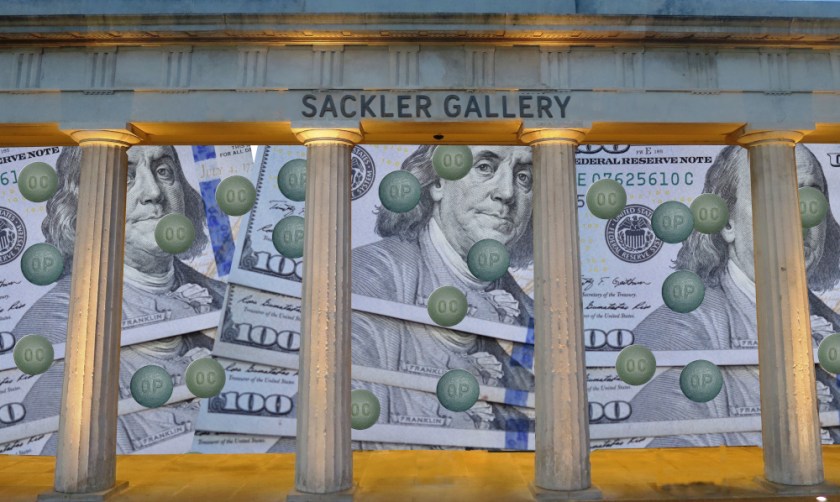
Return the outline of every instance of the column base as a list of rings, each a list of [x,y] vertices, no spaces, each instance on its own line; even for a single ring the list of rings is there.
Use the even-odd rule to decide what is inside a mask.
[[[790,485],[778,483],[770,481],[763,477],[756,477],[755,482],[760,486],[775,495],[784,496],[807,496],[834,495],[840,494],[840,485],[825,482],[814,485]]]
[[[541,488],[530,482],[529,488],[534,499],[539,502],[546,501],[579,501],[602,500],[602,492],[593,486],[586,489],[570,491],[550,490]]]
[[[353,500],[355,489],[355,485],[349,489],[337,492],[325,493],[321,494],[317,493],[308,493],[295,490],[289,493],[286,498],[286,502],[352,502]]]
[[[108,489],[96,492],[82,493],[69,493],[53,491],[39,494],[37,500],[41,502],[70,501],[77,502],[97,502],[109,500],[123,491],[128,487],[128,481],[117,481],[114,486]]]

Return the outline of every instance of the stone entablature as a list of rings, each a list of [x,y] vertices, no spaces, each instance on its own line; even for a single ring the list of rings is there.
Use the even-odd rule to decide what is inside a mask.
[[[754,0],[737,3],[709,0],[703,9],[653,1],[625,3],[610,0],[542,1],[510,6],[490,0],[484,13],[438,1],[369,4],[370,11],[327,0],[247,3],[239,7],[210,0],[194,5],[189,14],[177,13],[175,2],[150,2],[140,9],[134,3],[117,1],[102,6],[70,0],[62,11],[43,11],[45,3],[10,2],[0,29],[0,105],[0,135],[5,146],[67,144],[66,131],[87,128],[123,128],[128,124],[149,143],[295,143],[292,128],[318,122],[363,129],[365,142],[428,142],[440,134],[449,142],[517,143],[521,127],[586,127],[588,143],[733,143],[742,128],[803,130],[806,142],[836,141],[840,128],[840,5]]]
[[[27,48],[0,47],[0,64],[11,70],[0,74],[0,131],[8,145],[64,144],[67,140],[59,130],[132,125],[152,142],[209,141],[194,131],[188,139],[171,131],[192,124],[214,124],[215,133],[240,142],[296,142],[291,133],[292,122],[349,122],[369,132],[379,128],[389,134],[366,134],[365,141],[429,142],[439,129],[419,136],[420,124],[497,122],[494,137],[475,130],[475,137],[505,143],[516,142],[516,130],[525,127],[592,127],[587,142],[731,143],[729,136],[747,123],[759,128],[815,131],[806,141],[836,141],[836,124],[840,124],[840,47],[720,47],[685,43],[681,46],[629,45],[601,47],[541,44],[514,46],[471,43],[364,45],[173,44]],[[258,133],[269,123],[278,128],[271,141]],[[474,141],[468,131],[458,141]],[[693,124],[690,131],[680,132],[684,124]]]
[[[0,66],[8,70],[0,73],[0,90],[17,92],[72,91],[92,92],[130,90],[145,91],[214,90],[264,91],[345,89],[352,90],[423,89],[430,90],[581,90],[600,91],[814,93],[840,92],[840,41],[836,46],[805,48],[732,47],[728,48],[697,44],[664,47],[660,45],[618,45],[599,47],[564,44],[537,44],[522,46],[460,44],[320,45],[198,45],[164,44],[149,47],[123,46],[13,48],[0,46]]]

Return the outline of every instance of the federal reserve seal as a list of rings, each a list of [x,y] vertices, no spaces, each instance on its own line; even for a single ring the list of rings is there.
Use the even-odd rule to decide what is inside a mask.
[[[0,265],[4,265],[14,260],[23,252],[26,242],[26,228],[23,220],[16,212],[4,207],[0,207]]]
[[[375,179],[375,166],[371,155],[363,148],[359,146],[355,146],[352,151],[351,156],[352,167],[351,182],[351,195],[353,201],[364,196],[372,187]]]
[[[627,205],[618,216],[608,221],[605,232],[606,243],[613,254],[623,261],[630,263],[640,263],[650,259],[657,254],[664,243],[656,237],[652,229],[651,219],[654,211],[645,205]]]

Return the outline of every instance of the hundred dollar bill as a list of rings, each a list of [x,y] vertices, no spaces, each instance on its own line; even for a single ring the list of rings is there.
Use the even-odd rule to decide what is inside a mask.
[[[582,146],[576,155],[585,342],[590,366],[612,366],[619,350],[635,342],[650,345],[662,365],[683,365],[700,357],[724,365],[755,365],[757,360],[750,216],[734,219],[750,206],[749,185],[738,181],[749,178],[745,152],[737,147],[703,146],[632,147],[627,145]],[[353,150],[353,294],[353,309],[433,325],[425,309],[428,295],[439,286],[453,285],[466,292],[469,305],[468,317],[456,327],[459,331],[526,343],[533,343],[532,310],[533,279],[530,224],[530,150],[504,147],[473,147],[474,169],[460,182],[440,182],[431,166],[433,147],[425,146],[363,146]],[[231,275],[232,282],[299,297],[302,261],[283,258],[274,248],[270,237],[275,223],[287,215],[303,215],[305,204],[286,200],[277,187],[277,174],[285,161],[306,156],[303,148],[270,146],[259,149],[254,176],[258,189],[256,210],[250,214],[240,235]],[[832,330],[840,331],[835,313],[840,309],[840,230],[831,212],[824,223],[807,231],[804,238],[812,314],[819,319],[813,343]],[[683,244],[666,244],[653,234],[651,219],[654,209],[670,199],[689,205],[698,195],[709,192],[723,196],[734,218],[722,234],[694,234]],[[840,205],[840,169],[835,168],[839,145],[798,146],[801,184],[815,186],[828,193],[831,208]],[[478,281],[470,273],[464,259],[470,243],[485,236],[505,241],[513,259],[509,274],[492,284]],[[661,286],[666,277],[677,269],[693,270],[706,282],[706,299],[696,312],[678,315],[663,305]],[[424,192],[418,208],[401,216],[383,209],[377,197],[381,178],[397,169],[409,170],[420,179]],[[588,211],[584,201],[587,187],[603,178],[613,178],[624,186],[629,200],[622,214],[611,220],[599,220]]]
[[[438,379],[450,369],[464,369],[475,375],[481,387],[480,399],[500,403],[533,407],[533,346],[441,329],[437,327],[358,311],[352,313],[352,375],[357,380],[431,392],[435,392]],[[240,285],[231,284],[228,289],[213,355],[274,366],[297,369],[300,344],[300,298],[270,293]],[[402,343],[379,340],[378,334],[393,335],[401,332],[409,333]]]
[[[126,233],[121,344],[127,345],[189,332],[217,325],[233,251],[233,235],[238,228],[239,218],[230,218],[221,212],[215,200],[215,189],[221,179],[234,174],[246,175],[253,164],[249,146],[216,146],[156,147],[136,146],[129,149],[129,185],[126,214]],[[44,335],[53,343],[56,358],[63,359],[70,291],[81,151],[77,147],[0,148],[0,369],[14,368],[12,353],[17,340],[28,334]],[[21,271],[21,255],[26,248],[42,241],[55,245],[64,256],[64,273],[55,284],[37,287],[26,280]],[[196,226],[196,240],[190,249],[174,258],[159,249],[154,237],[155,227],[160,218],[173,211],[183,211]],[[42,161],[54,166],[59,178],[58,191],[48,202],[30,203],[20,195],[16,182],[21,170],[32,161]]]
[[[64,361],[57,361],[42,375],[29,376],[15,369],[0,371],[0,443],[46,434],[58,430],[64,374]],[[173,378],[174,389],[169,404],[193,398],[186,387],[184,374],[189,363],[197,359],[209,356],[214,339],[201,332],[151,341],[121,348],[119,381],[113,384],[119,386],[119,415],[133,414],[145,409],[131,397],[130,382],[133,375],[141,367],[152,364],[163,367]],[[120,426],[131,427],[128,419],[120,418]],[[136,434],[148,432],[140,426]],[[143,439],[137,439],[132,442],[138,446]],[[144,417],[155,417],[155,413],[148,413]]]
[[[399,292],[379,279],[383,273],[393,277],[400,263],[383,264],[372,261],[375,254],[387,259],[392,250],[364,247],[381,241],[374,223],[379,212],[378,186],[383,176],[399,168],[401,160],[412,151],[405,147],[357,147],[352,152],[353,245],[354,249],[352,305],[353,309],[393,316],[412,321],[432,324],[424,305],[437,280],[458,285],[457,276],[450,277],[445,264],[439,259],[434,264],[421,260],[439,244],[437,240],[421,243],[417,235],[407,249],[399,251],[416,254],[392,257],[412,261],[414,265],[423,264],[423,277],[410,272],[404,277],[413,284],[404,283]],[[255,209],[246,218],[244,231],[238,236],[237,248],[230,278],[231,282],[299,297],[302,259],[286,259],[277,252],[272,243],[272,230],[279,220],[288,215],[304,215],[304,203],[287,200],[278,189],[277,174],[284,163],[295,158],[305,158],[305,148],[266,146],[260,148],[257,157],[258,171],[253,172],[257,193]],[[528,326],[533,301],[510,273],[495,284],[482,285],[480,293],[467,293],[472,310],[458,328],[471,333],[495,331],[503,318],[507,328],[495,335],[501,338],[523,342],[527,340]],[[521,240],[519,225],[529,225],[530,214],[517,214],[517,222],[508,221],[513,215],[504,214],[495,223],[510,235],[512,248]],[[530,284],[529,250],[521,249],[513,253],[513,263],[520,281]],[[393,221],[394,231],[418,227],[409,223]],[[523,156],[529,149],[512,149],[505,146],[504,150]],[[435,234],[432,239],[440,239],[440,234]],[[371,259],[364,258],[370,253]]]
[[[465,369],[476,377],[480,385],[480,399],[490,402],[534,408],[533,346],[446,330],[407,321],[356,311],[352,315],[352,376],[359,381],[434,393],[439,378],[450,369]],[[592,408],[590,412],[595,422],[658,421],[679,417],[699,419],[757,414],[760,407],[758,374],[756,366],[723,366],[724,387],[718,400],[709,405],[697,405],[687,400],[680,390],[678,375],[679,369],[661,368],[662,377],[655,378],[645,386],[633,387],[623,384],[613,368],[588,368],[587,376]],[[243,286],[230,285],[213,354],[218,356],[297,370],[300,345],[300,299],[268,293]],[[840,410],[840,392],[836,378],[816,366],[817,395],[822,411]],[[378,342],[370,333],[398,333],[403,328],[412,334],[402,343]],[[603,411],[601,403],[615,403]],[[605,400],[596,396],[606,393],[609,397]],[[614,420],[608,414],[616,409]]]
[[[379,421],[370,429],[352,432],[353,440],[498,449],[534,449],[533,409],[524,408],[480,401],[466,412],[456,413],[442,407],[434,394],[353,380],[353,388],[369,388],[379,399],[382,411]],[[664,443],[676,446],[723,444],[731,445],[754,444],[760,440],[760,417],[757,410],[740,410],[740,415],[708,413],[702,416],[690,417],[673,415],[690,409],[695,405],[663,399],[655,403],[634,400],[641,390],[623,384],[608,370],[590,370],[588,379],[590,436],[593,441],[636,438],[638,442],[653,446]],[[204,431],[286,437],[295,435],[297,373],[293,370],[220,359],[226,369],[227,381],[221,395],[202,402],[197,428]],[[826,405],[820,415],[825,442],[840,443],[836,434],[840,419],[837,409],[829,409]],[[727,396],[703,405],[711,409],[725,409]],[[656,372],[661,375],[670,370],[660,369]]]
[[[368,430],[352,430],[352,440],[386,443],[491,447],[489,441],[498,440],[498,436],[490,429],[505,421],[508,428],[516,428],[516,434],[511,436],[511,441],[516,439],[520,445],[527,443],[533,414],[532,410],[479,402],[470,411],[459,413],[451,412],[439,405],[432,394],[423,393],[435,400],[435,413],[428,409],[431,401],[422,403],[415,397],[405,394],[413,392],[386,386],[367,384],[353,380],[353,388],[368,388],[378,396],[382,410],[381,421]],[[296,434],[296,412],[297,372],[293,370],[219,359],[225,367],[227,380],[221,394],[202,403],[197,426],[198,430],[230,433],[288,437]],[[444,428],[448,434],[430,436],[431,427]]]
[[[193,442],[194,426],[199,407],[197,398],[167,405],[153,409],[145,409],[122,415],[118,418],[117,433],[117,454],[169,454],[186,453],[191,450]],[[58,440],[58,432],[46,432],[29,437],[17,439],[0,444],[0,454],[21,455],[56,455]]]

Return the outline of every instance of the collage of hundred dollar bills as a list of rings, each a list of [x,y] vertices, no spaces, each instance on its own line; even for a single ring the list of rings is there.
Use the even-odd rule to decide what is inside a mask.
[[[354,449],[455,449],[530,450],[534,448],[532,158],[528,147],[473,146],[473,168],[459,191],[439,185],[431,162],[433,146],[360,145],[352,151],[352,386],[371,390],[382,404],[379,421],[369,429],[352,431]],[[580,248],[591,448],[637,448],[675,446],[761,445],[761,433],[749,168],[746,152],[738,147],[582,145],[576,157]],[[181,146],[158,148],[163,171],[128,176],[117,453],[246,453],[295,451],[298,354],[301,346],[300,301],[303,260],[281,257],[272,243],[272,229],[282,217],[305,214],[305,203],[287,200],[278,189],[277,174],[287,161],[306,157],[306,148],[298,146]],[[54,456],[59,424],[80,156],[77,148],[0,148],[0,453]],[[825,337],[840,330],[840,223],[830,209],[825,221],[803,233],[814,348]],[[705,192],[719,193],[730,206],[730,223],[722,233],[705,237],[696,232],[681,244],[666,244],[654,236],[650,219],[657,205],[672,199],[688,204]],[[164,197],[179,197],[198,233],[193,247],[172,259],[137,222],[160,215],[161,197],[157,175],[180,187]],[[800,186],[815,186],[828,196],[830,207],[840,212],[840,145],[799,145],[796,154]],[[506,238],[512,266],[498,281],[484,282],[473,277],[464,260],[464,243],[484,239],[486,224]],[[29,284],[21,273],[21,250],[42,241],[55,245],[65,256],[65,274],[48,287]],[[135,370],[151,363],[164,367],[173,377],[174,391],[166,405],[147,410],[132,399],[128,384]],[[385,174],[405,168],[422,182],[419,208],[398,216],[381,207],[378,187]],[[704,302],[687,315],[670,311],[661,298],[662,281],[675,270],[692,270],[706,282]],[[679,389],[681,367],[699,358],[721,366],[724,382],[720,395],[706,403],[691,402]],[[480,400],[466,412],[447,411],[434,395],[438,378],[451,369],[465,369],[480,381]],[[815,384],[824,444],[840,443],[840,379],[816,366]],[[186,388],[183,374],[191,361],[211,354],[226,370],[226,384],[217,397],[197,400]],[[55,364],[45,373],[31,377],[16,369],[12,355],[16,341],[28,334],[44,335],[55,347]],[[628,386],[616,375],[615,358],[621,349],[634,343],[650,347],[658,361],[655,376],[643,386]],[[16,184],[21,169],[35,160],[54,165],[59,177],[58,193],[49,202],[35,203],[22,198]],[[468,298],[468,316],[453,329],[436,326],[425,308],[430,293],[444,285],[457,286]],[[255,207],[242,217],[227,217],[215,203],[215,186],[231,174],[250,178],[257,190]],[[583,201],[589,185],[606,177],[624,185],[628,204],[616,218],[602,221],[591,214]]]

